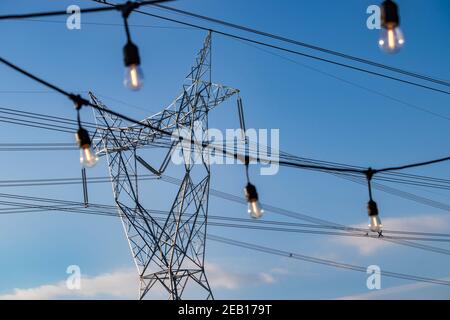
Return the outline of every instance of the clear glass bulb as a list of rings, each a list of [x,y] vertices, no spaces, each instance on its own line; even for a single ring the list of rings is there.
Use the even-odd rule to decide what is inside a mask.
[[[138,90],[142,87],[144,78],[142,70],[140,66],[136,64],[134,64],[125,68],[125,72],[124,85],[128,88],[132,90]]]
[[[403,47],[405,40],[402,31],[398,26],[394,28],[385,28],[381,29],[379,43],[378,41],[379,46],[384,52],[391,53],[395,53],[399,51]]]
[[[96,164],[98,160],[97,156],[89,145],[87,145],[80,148],[80,162],[82,166],[88,168],[92,167]]]
[[[374,232],[380,233],[382,230],[382,224],[380,219],[378,215],[371,215],[373,216],[369,216],[369,229]]]
[[[250,213],[251,217],[255,219],[257,219],[261,218],[264,212],[264,211],[257,200],[253,200],[249,202],[248,203],[248,213]]]

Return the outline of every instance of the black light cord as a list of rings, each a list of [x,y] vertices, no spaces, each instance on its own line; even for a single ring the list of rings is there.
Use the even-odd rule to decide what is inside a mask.
[[[109,109],[105,108],[93,103],[82,97],[69,92],[40,78],[21,68],[1,57],[0,58],[0,62],[8,66],[16,71],[37,82],[67,97],[75,103],[77,109],[84,105],[89,106],[99,111],[107,113],[118,117],[131,123],[141,125],[161,134],[168,136],[172,136],[171,132],[155,127],[144,121],[138,121],[132,118]],[[320,171],[356,173],[367,175],[368,170],[352,168],[347,168],[326,166],[303,164],[283,160],[278,162],[280,165],[294,167],[296,168],[322,170]],[[449,161],[450,157],[443,157],[445,158],[436,159],[424,162],[416,163],[395,167],[390,167],[379,169],[370,169],[373,174],[380,172],[395,171],[416,167],[425,166],[442,162]],[[221,152],[226,155],[230,155],[237,159],[242,159],[242,155],[235,153],[231,153],[222,149]],[[245,155],[245,162],[252,160],[249,156]],[[257,162],[272,162],[257,158]],[[209,147],[208,143],[202,143],[202,147]],[[191,142],[196,144],[199,142],[190,139]],[[179,137],[180,139],[184,139],[183,137]],[[215,149],[221,149],[216,147],[215,147]]]
[[[369,200],[372,201],[373,201],[372,194],[372,190],[371,181],[373,176],[373,172],[372,168],[370,168],[366,171],[367,185],[368,183]]]
[[[100,7],[80,9],[80,13],[90,13],[101,12],[114,11],[116,10],[121,11],[125,7],[133,5],[133,10],[139,8],[140,6],[151,5],[159,3],[168,2],[174,0],[152,0],[150,1],[143,1],[135,2],[129,1],[124,4],[111,5],[111,7]],[[40,17],[59,16],[63,16],[67,15],[67,11],[59,10],[61,11],[36,12],[35,13],[19,14],[1,15],[0,20],[13,20]]]

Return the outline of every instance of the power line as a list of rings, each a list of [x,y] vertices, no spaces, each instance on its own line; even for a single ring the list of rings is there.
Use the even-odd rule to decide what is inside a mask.
[[[338,262],[331,260],[308,256],[296,253],[279,250],[249,243],[230,239],[213,235],[207,235],[207,238],[210,240],[261,252],[305,261],[344,269],[362,272],[366,272],[366,268],[361,266],[357,266],[345,263]],[[407,274],[388,271],[383,270],[382,274],[389,277],[436,284],[443,285],[450,285],[449,281],[416,276]],[[57,206],[52,208],[50,207],[41,206],[40,208],[46,210],[59,210],[68,212],[83,213],[87,213],[86,210],[79,209],[68,207]],[[112,214],[108,212],[98,210],[89,214],[93,215],[108,216],[121,216],[118,214]],[[237,227],[248,227],[237,225],[233,225],[221,223],[214,223],[213,221],[212,226]],[[161,218],[157,218],[156,219],[161,220]]]
[[[262,36],[288,43],[336,56],[361,63],[381,68],[413,77],[445,86],[450,87],[450,81],[436,79],[426,75],[422,75],[417,73],[390,66],[354,56],[333,50],[309,44],[301,41],[295,40],[282,36],[262,31],[222,20],[175,8],[159,4],[154,4],[154,6],[165,10],[178,13],[184,15],[211,22],[236,29]],[[95,0],[93,1],[100,2]]]
[[[434,91],[446,94],[450,94],[450,92],[402,79],[377,72],[361,68],[305,53],[260,41],[210,28],[203,27],[199,25],[182,21],[172,18],[170,18],[140,10],[134,10],[138,13],[156,18],[199,29],[205,31],[213,32],[220,35],[240,40],[259,45],[301,56],[320,61],[372,75],[396,81]],[[358,60],[362,63],[371,64],[378,67],[383,67],[392,71],[399,72],[406,74],[412,77],[420,78],[424,80],[435,82],[443,85],[450,86],[450,85],[447,81],[437,80],[427,76],[423,76],[415,73],[384,65],[370,61],[323,48],[306,44],[301,42],[249,28],[203,16],[199,16],[207,19],[211,19],[218,23],[228,24],[235,28],[244,29],[249,32],[256,33],[274,38],[279,38],[276,40],[287,41],[297,45],[310,46],[310,48],[336,55],[339,55],[344,58]],[[99,1],[93,0],[93,1],[108,5],[115,5],[107,1]],[[189,15],[196,15],[190,12],[179,10],[183,12]],[[174,8],[166,7],[169,10],[178,10]]]
[[[315,225],[299,224],[283,222],[236,218],[214,215],[209,215],[209,219],[214,220],[208,223],[212,226],[252,230],[271,231],[277,232],[337,236],[368,238],[376,238],[379,236],[368,234],[368,230],[355,228],[353,233],[330,231],[299,229],[302,228],[319,228]],[[90,203],[88,207],[81,208],[83,204],[71,201],[64,201],[68,204],[48,205],[37,205],[33,203],[29,203],[5,201],[0,201],[0,204],[13,206],[17,209],[5,208],[0,208],[0,215],[5,215],[27,213],[33,213],[47,211],[60,211],[95,215],[99,214],[122,218],[123,214],[117,213],[117,208],[113,206],[94,204]],[[383,236],[387,239],[397,239],[419,241],[450,242],[450,234],[428,233],[422,233],[405,231],[401,231],[404,234],[415,236]],[[166,216],[169,211],[144,209],[149,213]],[[337,229],[332,226],[320,226],[322,228]],[[213,222],[215,220],[220,220],[228,222]],[[16,198],[23,199],[26,197],[16,196]],[[391,233],[400,231],[386,231]],[[417,237],[419,234],[426,237]],[[52,199],[44,199],[47,201],[52,201]],[[141,219],[146,219],[143,217],[137,217]],[[94,211],[90,211],[93,207]]]
[[[188,30],[192,30],[192,28],[182,27],[153,25],[133,24],[129,24],[129,27],[138,28],[142,28],[163,29],[167,29]],[[123,29],[123,24],[119,23],[106,23],[83,21],[83,25],[104,26],[118,27],[122,27]],[[66,21],[47,20],[37,19],[27,19],[23,21],[31,22],[48,23],[66,24]]]
[[[342,63],[332,60],[320,57],[294,50],[275,45],[241,36],[209,28],[204,27],[191,23],[184,22],[176,19],[170,18],[140,10],[134,10],[138,13],[156,18],[200,29],[200,30],[213,32],[220,35],[255,44],[286,52],[304,57],[323,62],[354,70],[375,76],[376,76],[419,87],[433,91],[443,93],[448,95],[450,92],[428,86],[395,77],[361,68]],[[104,3],[110,5],[110,3]]]
[[[307,221],[322,225],[329,225],[338,227],[347,232],[355,231],[355,228],[348,227],[335,223],[321,219],[316,218],[303,214],[264,204],[266,210],[279,214],[293,218]],[[390,239],[382,237],[378,238],[377,239],[410,247],[427,251],[446,255],[450,255],[450,251],[440,248],[416,243],[402,239]],[[53,199],[49,199],[26,196],[27,197],[1,193],[0,196],[3,197],[17,199],[25,199],[33,201],[50,202],[54,202],[64,204],[76,204],[76,202],[71,202]],[[247,202],[240,197],[222,192],[214,189],[210,189],[210,194],[227,200],[243,204]],[[162,175],[161,178],[164,181],[177,184],[181,183],[178,179]]]
[[[160,2],[171,1],[169,0],[155,0],[153,1],[149,1],[135,2],[131,3],[134,7],[134,12],[177,23],[203,30],[240,40],[260,45],[287,52],[320,61],[372,75],[419,87],[441,93],[450,94],[450,92],[428,86],[414,82],[373,71],[332,60],[293,50],[264,42],[217,30],[209,28],[201,27],[201,26],[153,14],[137,9],[136,8],[142,5],[151,5]],[[52,12],[46,12],[17,15],[8,15],[0,16],[0,20],[16,19],[20,19],[47,16],[64,15],[68,13],[64,11],[56,11]],[[101,3],[112,7],[103,7],[84,9],[80,12],[91,12],[115,10],[121,10],[124,6],[101,1]],[[403,71],[411,76],[420,77],[429,80],[433,78],[418,75],[411,72]],[[0,59],[2,63],[7,64],[9,63],[4,59]],[[397,70],[397,72],[401,69],[389,67],[392,71]],[[360,59],[360,62],[369,60]],[[52,89],[56,90],[59,89],[55,87]],[[346,55],[348,58],[353,56]],[[433,79],[435,81],[441,81]]]
[[[342,173],[357,173],[366,175],[369,170],[374,174],[381,172],[394,171],[423,166],[449,161],[450,157],[445,157],[424,162],[414,163],[396,167],[390,167],[378,169],[362,169],[342,167],[338,167],[324,166],[312,164],[303,164],[287,161],[278,161],[277,163],[283,166],[295,167],[296,168],[335,172]],[[59,92],[73,100],[76,103],[90,106],[95,109],[118,117],[135,124],[142,125],[166,136],[172,136],[175,134],[155,127],[144,121],[138,121],[119,113],[92,103],[81,97],[67,92],[45,81],[6,61],[6,64],[14,69],[46,86]],[[225,155],[231,156],[238,159],[244,157],[236,153],[231,153],[217,146],[213,146],[214,149],[217,149]],[[200,143],[191,139],[187,139],[196,144],[196,145],[200,144],[202,148],[204,147],[211,148],[210,144]],[[274,161],[257,158],[254,160],[270,163]],[[4,59],[0,58],[1,63],[5,61]],[[179,139],[184,139],[180,135]],[[253,160],[251,156],[249,160]]]
[[[350,264],[338,262],[332,260],[313,257],[297,253],[280,250],[236,240],[231,239],[214,235],[207,235],[207,239],[217,242],[261,252],[270,254],[304,261],[344,269],[367,273],[367,268]],[[384,276],[414,281],[430,283],[440,285],[450,286],[450,281],[443,280],[423,277],[383,270],[382,275]]]
[[[47,179],[38,179],[0,180],[0,187],[10,187],[51,186],[68,185],[81,184],[82,182],[80,178],[51,178]],[[401,198],[439,209],[450,212],[450,205],[426,198],[377,183],[375,183],[373,188]],[[333,174],[336,176],[363,185],[367,184],[358,176],[339,174]],[[110,182],[110,177],[94,177],[87,180],[91,183],[103,183]],[[145,181],[157,179],[159,178],[157,176],[149,175],[141,175],[136,179],[139,181]],[[13,151],[17,149],[9,147],[3,150],[3,147],[0,143],[0,151]],[[66,148],[62,150],[71,150],[69,151],[77,150],[74,148]],[[51,148],[46,150],[61,150],[60,148]],[[19,151],[28,150],[30,149],[18,149]],[[391,182],[397,182],[394,180],[388,180]],[[39,147],[37,150],[41,150]],[[431,186],[425,185],[427,187]]]
[[[450,211],[450,206],[437,201],[432,200],[396,189],[379,184],[374,184],[374,188],[405,199],[436,208],[447,211]],[[406,184],[443,189],[448,190],[448,180],[427,177],[412,175],[408,175],[401,173],[397,173],[387,172],[387,174],[392,175],[392,174],[397,175],[429,180],[430,179],[441,182],[446,182],[447,186],[440,184],[432,184],[408,180],[379,177],[374,179],[385,181]],[[75,184],[79,182],[53,182],[39,183],[33,182],[31,183],[17,183],[13,186],[34,186],[65,185]],[[316,163],[320,164],[324,163],[329,164],[336,165],[340,167],[345,165],[324,161],[313,160],[305,158],[301,158],[288,155],[287,157],[296,161],[300,161],[308,163]],[[366,183],[360,180],[361,177],[341,172],[338,176],[343,176],[347,175],[347,180],[353,181],[363,185]],[[5,148],[1,148],[0,151],[29,151],[31,148],[12,148],[9,147]],[[37,148],[37,150],[46,150],[50,151],[57,150],[63,150],[60,148],[52,148],[50,147],[45,149],[41,148]],[[155,147],[168,147],[168,145],[164,146],[163,144],[155,144]],[[51,126],[46,129],[56,130],[54,126]],[[68,147],[64,150],[73,150],[73,148]],[[92,183],[102,183],[102,181],[96,181]],[[353,168],[361,168],[359,167],[349,166]],[[73,133],[73,131],[69,131],[69,133]],[[9,185],[1,185],[4,187]]]
[[[436,112],[428,110],[428,109],[395,97],[374,89],[364,86],[360,84],[343,78],[322,70],[300,62],[283,55],[277,53],[270,50],[265,49],[247,42],[239,41],[239,42],[266,53],[275,56],[284,60],[290,62],[307,69],[334,79],[354,87],[365,91],[384,98],[405,106],[428,114],[439,118],[445,120],[450,121],[450,117]]]

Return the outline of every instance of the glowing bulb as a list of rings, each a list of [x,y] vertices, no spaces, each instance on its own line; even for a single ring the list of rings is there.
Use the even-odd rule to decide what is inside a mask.
[[[248,203],[248,212],[252,218],[257,219],[261,218],[263,215],[264,211],[261,207],[258,200],[253,200]]]
[[[91,141],[89,135],[89,134],[84,128],[80,127],[77,132],[76,135],[76,140],[78,145],[80,149],[80,162],[83,167],[87,167],[88,168],[92,167],[97,163],[98,159],[97,155],[94,152],[91,147]]]
[[[125,68],[125,72],[124,85],[128,88],[132,90],[138,90],[142,87],[143,83],[143,74],[142,70],[140,66],[136,64],[131,64],[133,65],[128,66]]]
[[[405,40],[403,34],[400,28],[398,27],[394,27],[396,28],[392,28],[382,29],[380,35],[379,43],[379,47],[384,51],[388,53],[395,53],[399,51],[403,46],[405,42]]]
[[[82,166],[88,168],[92,167],[97,163],[98,159],[98,158],[92,149],[89,145],[85,145],[80,148],[80,162]]]
[[[125,72],[124,85],[128,88],[132,90],[138,90],[142,87],[143,83],[143,73],[140,67],[140,59],[138,47],[129,40],[124,47],[124,58]]]
[[[377,205],[375,201],[371,200],[370,200],[367,205],[369,220],[369,228],[372,232],[376,232],[380,234],[381,234],[382,230],[382,226],[381,221],[379,217],[379,213]]]
[[[374,232],[380,233],[382,230],[382,224],[380,219],[378,215],[372,215],[374,216],[369,216],[369,229]]]
[[[245,191],[245,195],[248,203],[248,212],[251,216],[251,217],[256,219],[261,218],[264,212],[261,208],[261,207],[258,200],[258,195],[256,189],[256,187],[250,183],[248,183],[244,190]]]

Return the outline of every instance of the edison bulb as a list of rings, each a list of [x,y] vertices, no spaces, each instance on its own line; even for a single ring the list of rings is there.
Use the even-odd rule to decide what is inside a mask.
[[[381,29],[379,42],[378,42],[380,49],[388,53],[395,53],[399,51],[403,47],[405,40],[402,31],[398,26],[394,28],[385,28]]]
[[[97,163],[98,159],[97,155],[94,152],[92,148],[88,145],[85,145],[80,148],[80,162],[82,166],[88,168],[92,167]]]
[[[125,68],[125,72],[124,85],[128,88],[132,90],[139,90],[143,85],[144,76],[141,67],[137,64],[133,64]]]
[[[378,215],[371,215],[373,216],[369,216],[369,229],[374,232],[380,233],[382,230],[382,224],[380,219]]]
[[[264,211],[261,207],[258,200],[253,200],[248,202],[248,212],[252,218],[257,219],[261,218],[263,215]]]

